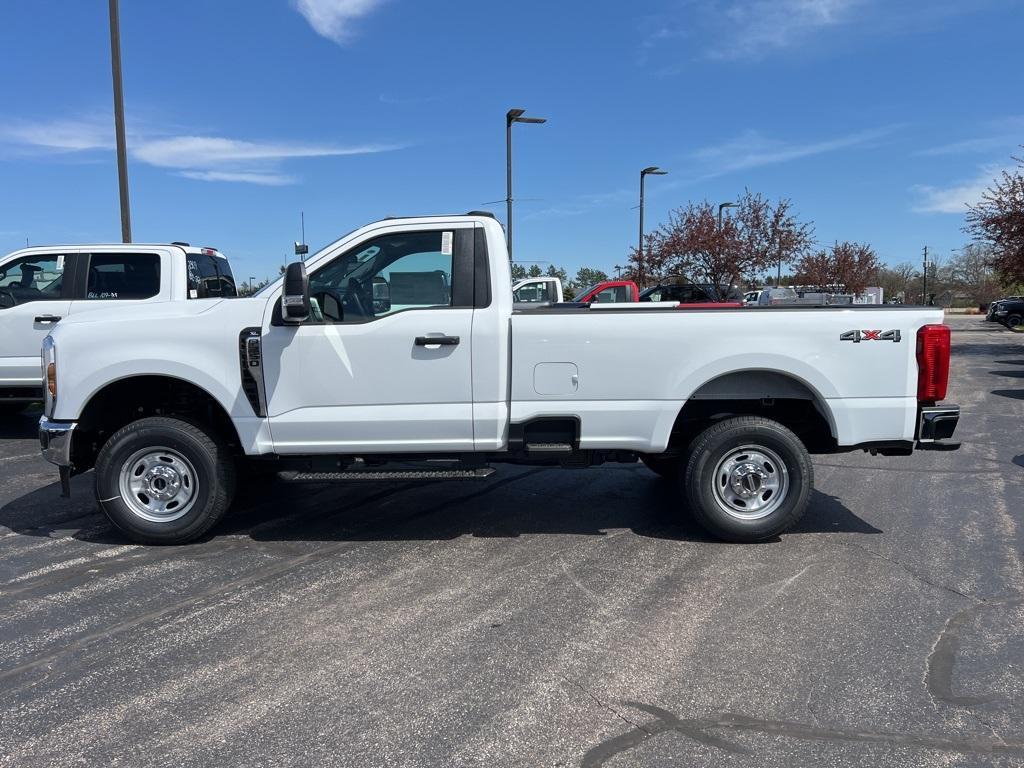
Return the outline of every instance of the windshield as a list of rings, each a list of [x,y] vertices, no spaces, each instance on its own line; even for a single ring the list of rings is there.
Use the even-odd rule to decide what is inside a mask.
[[[600,283],[590,285],[576,294],[576,298],[572,300],[577,303],[582,302],[584,298],[594,291]]]

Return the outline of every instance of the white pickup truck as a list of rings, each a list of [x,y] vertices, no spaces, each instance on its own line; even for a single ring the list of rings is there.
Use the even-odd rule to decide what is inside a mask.
[[[42,341],[57,322],[69,316],[102,309],[123,311],[140,304],[235,295],[235,285],[227,260],[217,249],[192,247],[184,243],[167,244],[102,244],[37,247],[20,250],[0,257],[0,412],[21,409],[27,402],[43,400],[43,385],[39,365],[39,351]]]
[[[486,214],[384,220],[364,227],[328,246],[250,299],[154,304],[129,313],[91,312],[59,324],[43,343],[47,396],[39,431],[44,457],[59,466],[64,488],[70,475],[94,467],[97,502],[117,527],[142,543],[183,542],[198,537],[220,519],[231,503],[238,473],[260,464],[293,481],[483,478],[502,462],[546,464],[574,468],[639,460],[679,485],[691,514],[718,537],[752,542],[783,532],[805,512],[813,485],[809,454],[863,449],[884,455],[907,455],[916,447],[949,449],[960,408],[942,404],[948,375],[949,332],[936,309],[779,307],[689,310],[649,303],[563,306],[515,311],[502,227]]]

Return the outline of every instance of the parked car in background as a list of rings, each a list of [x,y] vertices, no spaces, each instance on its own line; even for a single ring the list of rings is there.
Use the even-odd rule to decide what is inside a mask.
[[[760,296],[764,289],[755,290],[746,292],[743,297],[743,303],[746,305],[756,305]]]
[[[640,302],[675,302],[681,304],[714,304],[719,303],[742,304],[744,300],[744,294],[735,286],[730,287],[722,286],[717,290],[710,284],[680,283],[662,283],[644,290],[640,295]]]
[[[127,309],[141,304],[179,300],[232,297],[236,295],[236,287],[229,263],[224,255],[212,248],[196,248],[182,243],[153,245],[125,244],[74,245],[23,249],[0,258],[0,411],[20,410],[28,403],[43,399],[43,384],[39,358],[42,341],[62,318],[102,308]]]
[[[996,300],[990,303],[986,315],[986,321],[994,322],[998,320],[996,314],[1003,302],[1024,300],[1024,296],[1011,296]]]
[[[773,306],[798,303],[799,297],[797,293],[794,289],[786,287],[773,287],[762,290],[758,298],[758,306]]]
[[[639,288],[635,282],[627,280],[605,280],[590,286],[581,291],[573,300],[574,303],[627,303],[639,301],[640,293]]]
[[[994,314],[994,319],[1007,327],[1011,329],[1024,325],[1024,299],[1018,298],[1016,299],[1006,299],[999,302]]]
[[[548,305],[556,303],[562,303],[564,300],[562,283],[558,277],[536,277],[523,279],[515,282],[512,287],[514,304],[525,304]]]

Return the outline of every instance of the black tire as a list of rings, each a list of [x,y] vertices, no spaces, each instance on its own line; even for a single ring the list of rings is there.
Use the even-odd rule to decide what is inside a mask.
[[[1008,316],[1005,322],[1006,327],[1012,330],[1013,329],[1020,326],[1024,320],[1021,315],[1015,315],[1017,314]]]
[[[643,464],[653,472],[663,478],[668,479],[674,479],[678,477],[682,460],[682,456],[676,455],[641,454],[640,459]]]
[[[807,450],[798,437],[783,425],[762,417],[742,416],[721,421],[706,429],[692,442],[688,452],[690,457],[680,478],[693,518],[716,538],[734,542],[756,542],[774,537],[793,526],[806,511],[813,485],[813,470]],[[738,487],[753,497],[745,499],[731,490]],[[741,509],[737,504],[764,505],[762,509]],[[748,483],[742,474],[755,474]],[[777,484],[778,492],[768,489],[772,483]]]
[[[215,433],[194,424],[173,418],[149,417],[131,423],[114,434],[101,449],[95,464],[95,490],[98,503],[111,522],[130,539],[147,544],[182,544],[200,537],[221,519],[230,505],[235,492],[235,460],[222,438]],[[129,482],[145,483],[152,472],[164,472],[161,461],[175,470],[181,497],[188,493],[188,502],[180,501],[178,508],[166,510],[165,519],[146,519],[147,504],[161,503],[146,496],[147,491],[126,500],[130,493]],[[139,474],[130,470],[129,464],[141,467],[151,456],[154,469]],[[122,468],[126,473],[126,483],[122,485]],[[165,489],[168,483],[158,477],[154,482],[163,482]]]

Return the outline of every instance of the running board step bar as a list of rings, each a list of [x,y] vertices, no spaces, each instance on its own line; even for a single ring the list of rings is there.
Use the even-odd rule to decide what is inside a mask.
[[[420,480],[469,480],[484,479],[495,473],[495,469],[490,466],[472,469],[416,470],[360,470],[321,472],[304,472],[286,471],[278,474],[281,479],[288,482],[306,482],[393,481]]]

